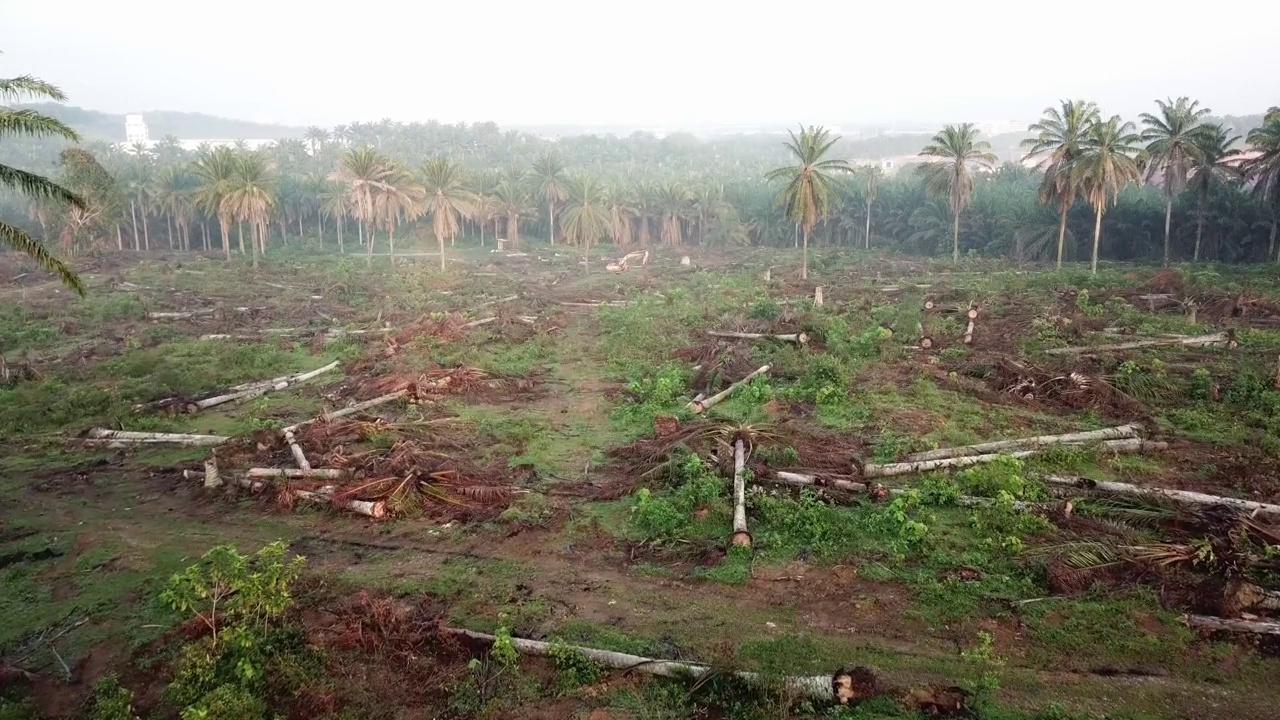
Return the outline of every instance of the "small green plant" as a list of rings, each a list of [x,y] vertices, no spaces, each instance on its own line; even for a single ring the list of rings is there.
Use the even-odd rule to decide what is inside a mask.
[[[549,652],[549,656],[558,672],[557,687],[561,694],[568,694],[579,688],[596,683],[606,675],[605,668],[590,659],[579,649],[569,645],[562,640],[557,639],[552,642]]]
[[[678,539],[686,534],[694,511],[712,506],[722,497],[724,481],[696,455],[691,454],[675,465],[673,475],[677,484],[672,490],[654,494],[649,488],[642,488],[635,494],[635,503],[631,509],[631,525],[647,538],[658,543]]]
[[[108,675],[96,684],[91,699],[91,709],[89,715],[89,720],[139,720],[133,711],[133,693],[119,683],[117,678],[113,675]]]
[[[769,320],[775,320],[780,317],[782,309],[780,304],[773,298],[766,297],[755,301],[748,307],[748,316],[754,319]]]
[[[974,687],[979,694],[985,696],[991,696],[998,690],[1001,684],[1005,661],[994,653],[995,637],[987,631],[978,631],[977,636],[977,642],[974,646],[961,650],[961,658],[975,669]]]
[[[998,497],[1002,491],[1016,499],[1026,498],[1034,487],[1023,476],[1024,465],[1021,460],[1007,455],[1002,455],[991,462],[978,464],[956,473],[956,483],[963,494],[982,497]]]
[[[930,531],[927,524],[913,517],[912,512],[919,504],[920,496],[917,491],[908,491],[897,496],[873,516],[872,524],[882,531],[886,531],[906,545],[916,544],[924,540]]]

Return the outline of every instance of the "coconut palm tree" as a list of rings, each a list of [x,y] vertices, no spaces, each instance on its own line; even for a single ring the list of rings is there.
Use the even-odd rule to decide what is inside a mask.
[[[230,241],[230,226],[233,218],[225,212],[223,202],[230,189],[237,164],[235,152],[226,147],[204,150],[193,167],[198,183],[194,196],[196,205],[217,216],[223,249],[227,260],[231,258]]]
[[[444,241],[446,235],[452,237],[458,230],[462,216],[472,216],[474,212],[472,194],[467,187],[464,171],[460,164],[450,159],[437,156],[428,160],[422,165],[419,175],[425,193],[424,206],[425,214],[431,215],[433,231],[436,237],[440,254],[441,272],[446,269]]]
[[[372,226],[376,219],[375,197],[386,188],[388,180],[397,172],[394,164],[382,153],[370,147],[360,147],[349,150],[340,160],[338,169],[330,174],[329,179],[344,186],[348,193],[347,212],[357,220],[360,243],[365,244],[364,229],[367,224]],[[368,243],[371,249],[372,237]]]
[[[1196,140],[1203,117],[1209,114],[1209,108],[1200,108],[1198,102],[1181,96],[1178,100],[1156,101],[1159,108],[1159,115],[1144,113],[1139,116],[1145,127],[1141,133],[1141,140],[1147,143],[1145,150],[1148,181],[1159,176],[1166,194],[1163,265],[1168,266],[1170,259],[1170,241],[1173,198],[1185,190],[1188,174],[1192,166],[1200,161],[1200,150]]]
[[[189,250],[189,237],[188,233],[197,185],[197,180],[191,171],[191,167],[185,164],[177,164],[164,167],[157,177],[154,194],[156,204],[161,213],[165,214],[170,250],[173,246],[173,230],[176,225],[178,231],[179,245],[185,250]]]
[[[1280,107],[1272,107],[1265,116],[1263,125],[1249,132],[1246,139],[1251,149],[1260,153],[1246,164],[1245,170],[1252,183],[1253,192],[1269,210],[1271,215],[1271,227],[1268,257],[1280,262],[1280,250],[1277,246],[1277,230],[1280,225]]]
[[[774,202],[785,207],[787,217],[803,230],[802,279],[807,279],[808,239],[813,226],[829,214],[832,195],[835,190],[833,172],[850,172],[851,168],[845,160],[825,157],[831,148],[840,139],[821,126],[801,126],[799,135],[790,131],[790,140],[784,143],[796,164],[777,168],[768,172],[764,178],[770,182],[781,180],[787,182]]]
[[[259,254],[265,255],[265,246],[271,210],[276,203],[276,183],[271,167],[264,157],[255,153],[244,153],[236,156],[235,169],[222,202],[222,212],[239,223],[249,223],[253,248],[252,259],[253,267],[258,267]]]
[[[928,162],[920,166],[920,172],[925,178],[928,191],[937,197],[947,200],[952,215],[953,243],[952,252],[954,265],[959,263],[959,223],[960,215],[973,199],[973,167],[991,168],[998,159],[990,151],[989,143],[978,140],[979,131],[970,122],[957,125],[946,125],[919,154],[940,159]]]
[[[1072,163],[1079,157],[1083,143],[1092,125],[1099,120],[1099,109],[1093,102],[1078,100],[1063,100],[1059,108],[1047,107],[1041,120],[1029,126],[1028,130],[1036,136],[1022,142],[1028,158],[1042,158],[1036,167],[1044,173],[1039,189],[1039,201],[1046,205],[1053,203],[1059,214],[1056,265],[1061,270],[1067,229],[1066,223],[1069,212],[1080,191],[1071,172]]]
[[[589,270],[589,253],[591,245],[607,235],[612,227],[612,219],[606,204],[607,199],[602,186],[593,176],[583,174],[569,179],[568,186],[568,198],[562,217],[563,228],[566,242],[580,245]]]
[[[1242,177],[1237,161],[1241,151],[1231,148],[1239,140],[1240,136],[1230,136],[1221,124],[1205,124],[1200,126],[1195,141],[1198,151],[1197,161],[1190,167],[1189,187],[1197,196],[1197,223],[1193,262],[1199,262],[1204,225],[1208,210],[1210,189],[1215,181],[1226,182]]]
[[[549,235],[551,244],[555,244],[555,206],[567,198],[569,189],[563,163],[558,153],[548,152],[537,157],[532,164],[532,178],[536,185],[536,196],[547,204]]]
[[[0,163],[0,188],[12,189],[38,203],[52,201],[66,204],[73,208],[85,209],[86,203],[78,195],[43,176]],[[70,127],[57,120],[30,109],[12,109],[0,105],[0,137],[9,136],[33,138],[58,137],[75,142],[80,138]],[[11,248],[27,255],[41,267],[58,275],[61,281],[82,297],[86,290],[77,275],[61,261],[47,251],[42,244],[20,228],[0,220],[0,246]],[[29,76],[0,79],[0,103],[45,99],[63,103],[67,97],[55,86]]]
[[[1105,122],[1100,121],[1093,124],[1082,146],[1080,155],[1073,164],[1072,171],[1086,199],[1095,210],[1095,225],[1091,261],[1091,273],[1096,274],[1102,220],[1108,201],[1113,203],[1121,190],[1127,185],[1141,183],[1141,172],[1136,159],[1141,151],[1137,145],[1141,140],[1132,122],[1123,122],[1117,114]]]

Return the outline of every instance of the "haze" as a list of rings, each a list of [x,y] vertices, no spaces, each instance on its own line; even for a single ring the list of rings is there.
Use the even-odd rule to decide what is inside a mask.
[[[1036,4],[988,0],[965,4],[910,2],[879,4],[828,2],[758,4],[659,0],[627,3],[584,1],[331,4],[290,0],[193,2],[71,0],[55,4],[0,0],[0,64],[6,74],[32,73],[62,86],[74,105],[111,112],[182,110],[269,122],[330,125],[358,120],[492,120],[509,125],[546,123],[705,126],[755,124],[917,122],[1035,118],[1043,106],[1061,97],[1091,97],[1109,111],[1134,116],[1158,97],[1190,95],[1220,114],[1257,113],[1280,100],[1275,46],[1267,34],[1280,20],[1280,2],[1244,2],[1215,32],[1203,32],[1186,13],[1131,1]]]

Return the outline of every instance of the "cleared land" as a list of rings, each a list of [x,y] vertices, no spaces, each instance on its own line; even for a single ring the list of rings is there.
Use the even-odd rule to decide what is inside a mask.
[[[0,439],[0,658],[12,679],[7,704],[75,717],[94,681],[116,671],[142,711],[164,715],[164,673],[184,635],[157,597],[167,578],[219,543],[251,551],[279,538],[308,560],[293,617],[322,655],[297,695],[272,702],[288,717],[911,717],[943,707],[957,685],[979,717],[1271,718],[1279,699],[1276,636],[1194,628],[1196,615],[1267,623],[1280,590],[1280,518],[1267,512],[1124,493],[1088,481],[1192,491],[1260,503],[1280,503],[1280,290],[1273,270],[1109,268],[1095,278],[973,263],[957,270],[921,260],[815,253],[808,282],[784,272],[796,258],[771,251],[694,255],[654,252],[647,265],[584,273],[577,254],[539,245],[525,253],[463,252],[447,276],[415,264],[364,268],[364,259],[279,255],[257,273],[206,258],[102,258],[85,266],[91,297],[76,303],[51,280],[27,274],[0,288]],[[484,642],[457,640],[441,627],[489,631],[774,675],[825,675],[859,665],[875,674],[874,696],[852,709],[809,703],[784,689],[748,693],[721,673],[701,684],[585,671],[568,662],[524,660],[519,681],[490,697],[467,660],[486,655]],[[957,469],[885,471],[926,450],[1132,425],[1140,448],[1081,442],[996,448],[1009,454]],[[217,449],[148,443],[117,448],[90,429],[229,436]],[[743,514],[751,545],[733,547],[735,444],[743,446]],[[326,477],[248,477],[249,468],[299,469],[303,462]],[[764,365],[769,368],[696,415],[695,397],[711,398]],[[390,395],[384,402],[338,418],[322,414]],[[212,456],[222,487],[201,487]],[[287,379],[338,362],[336,369],[296,382]]]

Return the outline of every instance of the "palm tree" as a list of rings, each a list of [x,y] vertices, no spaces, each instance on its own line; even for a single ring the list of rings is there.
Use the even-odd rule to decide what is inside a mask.
[[[589,175],[582,175],[570,179],[568,199],[562,218],[564,233],[567,242],[581,245],[586,263],[589,270],[589,252],[591,245],[610,232],[612,225],[612,219],[606,205],[606,198],[602,187],[596,179]]]
[[[322,208],[322,212],[333,220],[336,226],[340,254],[345,254],[344,229],[347,219],[350,215],[349,194],[347,187],[332,181],[330,186],[320,197]]]
[[[653,197],[654,205],[660,218],[660,226],[659,235],[661,244],[668,246],[677,246],[683,244],[682,225],[691,197],[687,189],[678,183],[674,182],[667,182],[657,186]]]
[[[610,235],[613,243],[619,247],[626,247],[632,244],[633,240],[632,227],[632,219],[637,213],[630,196],[629,189],[615,184],[603,187],[604,199],[603,203],[609,216],[610,222]]]
[[[1251,180],[1254,194],[1267,206],[1271,214],[1271,228],[1268,258],[1280,262],[1280,251],[1277,247],[1277,229],[1280,225],[1280,107],[1273,107],[1266,114],[1263,125],[1249,132],[1246,141],[1259,154],[1248,162],[1245,168],[1247,175]]]
[[[1170,240],[1173,198],[1185,189],[1188,173],[1193,165],[1199,162],[1200,150],[1196,141],[1202,118],[1210,112],[1208,108],[1199,108],[1198,101],[1192,101],[1186,97],[1181,97],[1176,100],[1156,101],[1160,111],[1158,116],[1144,112],[1140,117],[1145,126],[1140,137],[1147,145],[1145,149],[1148,181],[1160,174],[1166,195],[1163,265],[1168,266],[1170,258]]]
[[[173,249],[173,227],[178,227],[179,243],[183,250],[189,250],[189,228],[194,195],[197,189],[196,179],[186,163],[166,166],[158,176],[155,188],[155,199],[159,210],[165,214],[170,248]]]
[[[1080,190],[1071,171],[1072,164],[1079,157],[1082,146],[1093,124],[1099,120],[1099,109],[1093,102],[1078,100],[1063,100],[1060,108],[1046,107],[1042,120],[1029,126],[1027,130],[1037,135],[1023,142],[1023,148],[1027,150],[1026,158],[1044,157],[1037,166],[1044,174],[1039,190],[1039,201],[1046,205],[1053,203],[1059,214],[1056,266],[1061,269],[1063,259],[1067,216]]]
[[[232,218],[224,209],[223,201],[229,192],[236,169],[236,154],[227,147],[221,147],[211,150],[205,149],[193,167],[199,183],[194,198],[197,205],[217,215],[223,248],[227,261],[231,256],[229,235]]]
[[[883,172],[879,166],[873,166],[866,169],[864,173],[864,197],[866,213],[864,243],[864,249],[870,249],[872,207],[877,195]]]
[[[494,191],[495,207],[496,214],[506,217],[506,236],[517,249],[520,243],[519,234],[519,223],[522,216],[531,215],[536,211],[526,184],[508,177],[500,182]]]
[[[271,208],[276,204],[275,182],[269,165],[262,156],[254,153],[246,153],[236,156],[235,170],[223,200],[221,212],[241,223],[248,222],[252,235],[253,255],[252,266],[257,268],[259,253],[265,255],[265,241]]]
[[[959,264],[959,217],[971,201],[973,194],[973,181],[971,165],[988,168],[992,167],[998,159],[990,151],[989,143],[977,139],[979,132],[971,123],[964,123],[960,125],[946,125],[919,154],[923,156],[941,158],[921,165],[920,172],[925,177],[928,190],[936,196],[947,200],[952,216],[953,238],[953,264]]]
[[[797,164],[773,169],[764,176],[767,181],[785,180],[787,184],[778,194],[774,203],[785,206],[787,218],[802,228],[803,234],[802,279],[807,279],[808,240],[810,231],[817,222],[828,215],[834,188],[833,172],[850,172],[851,168],[845,160],[824,157],[838,140],[839,136],[832,137],[829,131],[820,126],[801,127],[799,136],[790,131],[790,141],[784,143]]]
[[[1134,132],[1135,128],[1132,122],[1122,122],[1117,114],[1104,122],[1100,121],[1093,124],[1083,144],[1080,155],[1073,164],[1072,171],[1086,199],[1095,209],[1095,226],[1091,262],[1091,272],[1096,275],[1102,217],[1109,199],[1113,204],[1121,189],[1129,184],[1141,182],[1141,174],[1136,158],[1140,151],[1137,144],[1142,138]]]
[[[36,202],[54,201],[64,203],[73,208],[85,209],[85,202],[76,194],[45,177],[0,163],[0,187],[14,190]],[[82,297],[86,293],[79,278],[61,261],[49,253],[42,244],[20,228],[0,220],[0,246],[8,247],[25,254],[43,268],[58,275],[61,281]],[[60,137],[74,142],[80,139],[70,127],[59,121],[30,109],[14,110],[0,105],[0,138],[6,135],[31,138]],[[0,80],[0,102],[14,102],[26,99],[46,99],[64,103],[66,97],[57,87],[28,75]]]
[[[396,172],[396,168],[388,158],[378,151],[369,147],[360,147],[348,151],[340,160],[338,168],[328,178],[344,186],[348,194],[347,211],[357,219],[360,244],[365,245],[364,228],[366,224],[372,225],[376,220],[375,198],[385,188],[388,181]],[[372,252],[372,241],[371,237],[368,252]]]
[[[318,157],[320,149],[329,141],[330,136],[328,131],[323,128],[316,126],[308,126],[304,133],[304,139],[310,146],[312,157]]]
[[[389,255],[393,267],[395,259],[394,230],[401,218],[411,222],[422,214],[425,195],[425,188],[416,182],[410,174],[397,166],[395,171],[387,180],[380,192],[375,196],[374,203],[376,220],[388,231]]]
[[[564,201],[568,195],[568,185],[566,179],[563,162],[558,154],[553,152],[547,152],[537,157],[532,164],[533,179],[536,184],[536,195],[547,204],[549,233],[551,244],[555,244],[555,208],[556,204]]]
[[[1204,225],[1208,209],[1210,188],[1215,180],[1226,182],[1241,177],[1237,162],[1240,151],[1231,148],[1239,140],[1239,136],[1230,136],[1221,124],[1205,124],[1200,126],[1195,141],[1198,151],[1196,162],[1192,165],[1189,180],[1190,187],[1197,196],[1197,219],[1196,236],[1192,262],[1199,262]]]
[[[432,227],[438,243],[442,273],[446,268],[444,240],[446,235],[451,237],[458,231],[461,217],[475,214],[471,194],[466,185],[466,180],[462,166],[453,160],[437,156],[426,161],[421,168],[420,176],[425,193],[425,213],[432,216]]]

